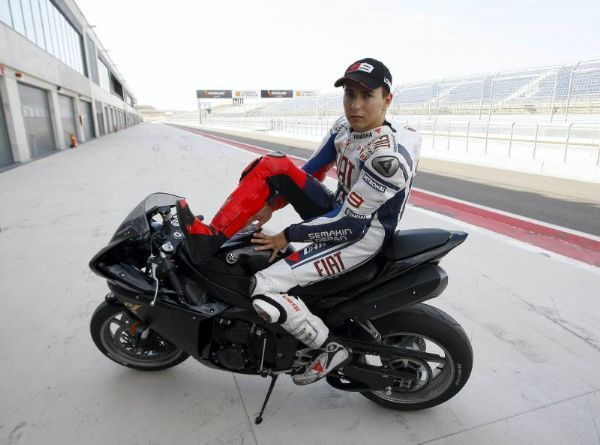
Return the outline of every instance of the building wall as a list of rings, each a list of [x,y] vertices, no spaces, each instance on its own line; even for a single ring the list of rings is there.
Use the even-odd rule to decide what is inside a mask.
[[[0,21],[0,94],[12,156],[15,163],[26,162],[33,158],[28,142],[19,93],[19,83],[37,87],[47,91],[56,149],[61,150],[70,147],[70,137],[64,131],[59,102],[59,95],[72,97],[76,123],[75,135],[79,143],[87,142],[83,124],[84,117],[89,115],[85,109],[87,101],[92,105],[92,136],[97,137],[140,122],[142,116],[134,109],[135,97],[104,50],[102,45],[74,2],[70,0],[51,0],[54,7],[61,12],[66,21],[75,31],[69,28],[70,44],[69,65],[56,56],[48,45],[47,26],[42,34],[45,38],[43,43],[26,30],[18,29],[4,17],[4,21]],[[100,86],[98,71],[98,59],[102,60],[109,70],[112,81],[118,83],[117,90],[110,91]],[[81,64],[76,60],[77,54],[77,39],[81,42]],[[40,4],[39,10],[44,11],[43,0],[34,0],[30,5]],[[20,2],[30,0],[10,0],[11,7]],[[117,124],[114,116],[121,116],[121,124]],[[38,21],[43,25],[45,19],[38,16]],[[101,119],[99,113],[104,113]]]

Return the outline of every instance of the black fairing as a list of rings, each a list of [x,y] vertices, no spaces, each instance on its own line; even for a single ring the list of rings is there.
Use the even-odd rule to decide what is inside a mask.
[[[251,310],[251,302],[249,297],[250,279],[251,275],[247,273],[243,265],[239,264],[230,265],[216,257],[198,267],[194,265],[184,249],[179,249],[177,259],[177,270],[179,275],[183,277],[184,285],[187,290],[197,288],[195,293],[204,292],[209,295],[213,295],[229,305]]]
[[[397,311],[403,308],[438,296],[445,290],[448,280],[447,275],[443,269],[435,264],[428,263],[420,265],[404,275],[399,276],[380,285],[366,293],[336,306],[329,311],[326,319],[326,323],[333,326],[341,325],[346,319],[353,318],[363,321],[376,319]]]

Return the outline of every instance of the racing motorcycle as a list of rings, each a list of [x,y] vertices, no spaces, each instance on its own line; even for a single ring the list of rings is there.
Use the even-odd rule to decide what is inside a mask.
[[[191,356],[206,366],[235,373],[272,377],[269,389],[256,423],[261,423],[263,413],[278,376],[302,369],[311,358],[304,345],[276,324],[267,324],[252,308],[249,291],[252,275],[269,265],[270,252],[256,251],[250,241],[257,226],[247,226],[226,242],[212,259],[202,264],[195,264],[186,248],[185,235],[180,229],[175,206],[181,197],[164,193],[153,193],[135,207],[119,227],[110,241],[90,262],[91,270],[107,280],[110,291],[92,315],[91,332],[94,343],[104,355],[121,365],[141,371],[157,371],[175,366]],[[336,340],[351,352],[351,360],[325,377],[327,383],[338,390],[357,392],[383,407],[401,410],[417,410],[436,406],[457,394],[468,380],[472,367],[472,349],[466,332],[451,316],[422,302],[439,296],[447,286],[447,274],[439,265],[440,259],[466,239],[467,233],[432,229],[398,231],[374,259],[339,277],[292,289],[288,293],[302,298],[313,312],[324,320]],[[280,257],[295,252],[291,245]]]

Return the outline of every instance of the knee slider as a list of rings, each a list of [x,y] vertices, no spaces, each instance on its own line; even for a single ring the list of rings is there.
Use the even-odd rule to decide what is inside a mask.
[[[286,312],[282,306],[276,300],[265,295],[258,295],[252,298],[252,306],[260,317],[268,323],[283,323],[287,318]]]

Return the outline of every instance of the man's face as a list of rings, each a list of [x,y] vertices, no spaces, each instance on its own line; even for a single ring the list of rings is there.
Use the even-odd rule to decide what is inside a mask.
[[[392,99],[393,95],[384,91],[382,87],[372,90],[366,88],[359,83],[351,80],[347,80],[344,84],[344,107],[345,115],[354,130],[358,132],[363,132],[381,126],[385,119],[385,113]]]

